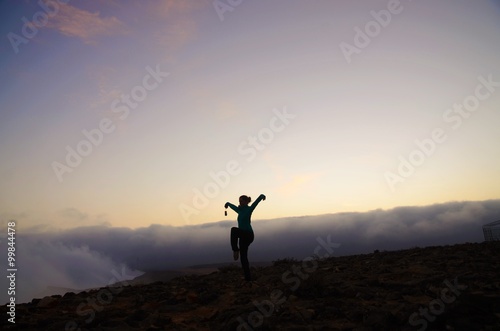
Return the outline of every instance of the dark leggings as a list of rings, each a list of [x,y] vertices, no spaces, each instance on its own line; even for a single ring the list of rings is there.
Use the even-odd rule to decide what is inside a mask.
[[[254,238],[254,232],[242,230],[236,227],[231,227],[231,234],[230,238],[232,250],[235,251],[240,251],[240,256],[241,262],[243,269],[245,278],[247,281],[251,281],[251,277],[248,258],[248,249],[249,245],[253,242]],[[239,240],[239,249],[238,246],[238,238]]]

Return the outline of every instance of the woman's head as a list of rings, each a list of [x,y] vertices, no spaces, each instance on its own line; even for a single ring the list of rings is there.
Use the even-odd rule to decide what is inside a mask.
[[[251,198],[249,196],[243,195],[239,197],[239,202],[240,206],[244,206],[248,205],[251,201]]]

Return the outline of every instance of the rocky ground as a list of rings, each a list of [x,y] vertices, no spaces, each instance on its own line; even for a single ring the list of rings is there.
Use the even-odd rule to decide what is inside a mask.
[[[500,330],[500,242],[421,248],[388,252],[375,252],[371,254],[328,258],[323,260],[278,260],[272,266],[253,268],[255,281],[250,283],[243,282],[240,268],[226,267],[207,275],[182,276],[166,282],[158,282],[145,285],[108,287],[77,294],[68,293],[63,296],[52,296],[16,306],[16,325],[7,322],[6,306],[1,306],[1,330],[246,330],[468,330]]]

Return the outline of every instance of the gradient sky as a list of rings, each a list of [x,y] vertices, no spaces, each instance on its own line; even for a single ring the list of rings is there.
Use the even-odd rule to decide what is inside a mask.
[[[0,221],[17,220],[19,228],[71,228],[84,225],[105,225],[135,228],[156,224],[177,226],[224,221],[223,204],[227,201],[236,202],[240,194],[269,196],[253,216],[257,219],[311,215],[453,201],[499,199],[500,83],[482,86],[484,80],[500,82],[500,1],[401,1],[388,20],[387,7],[394,1],[247,1],[218,13],[211,1],[166,0],[162,1],[71,1],[46,16],[37,1],[1,1],[0,86]],[[83,131],[95,132],[103,122],[108,131],[76,167],[58,176],[54,170],[55,162],[66,166],[67,150],[89,145]],[[440,140],[427,155],[419,152],[415,140],[428,142],[436,129]],[[400,164],[411,156],[420,163],[412,172]],[[141,99],[134,108],[121,99],[133,93]],[[469,101],[474,111],[452,112],[455,106]],[[364,46],[357,31],[367,28],[371,36]],[[357,46],[363,46],[346,58],[342,48]],[[391,186],[387,179],[388,172],[402,179]],[[38,19],[37,33],[28,22]],[[286,114],[291,118],[282,122],[276,114]],[[150,71],[167,73],[154,79]],[[480,91],[481,100],[474,105],[474,96]],[[218,174],[222,182],[213,179],[211,173]],[[223,177],[228,165],[232,173]],[[196,195],[199,189],[206,201]]]

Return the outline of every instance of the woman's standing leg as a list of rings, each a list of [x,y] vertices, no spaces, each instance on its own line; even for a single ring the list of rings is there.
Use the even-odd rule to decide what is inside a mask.
[[[246,280],[249,281],[251,280],[251,276],[248,258],[248,251],[249,245],[253,242],[254,238],[254,236],[253,232],[245,231],[240,231],[240,245],[241,263],[243,268],[244,274]]]

